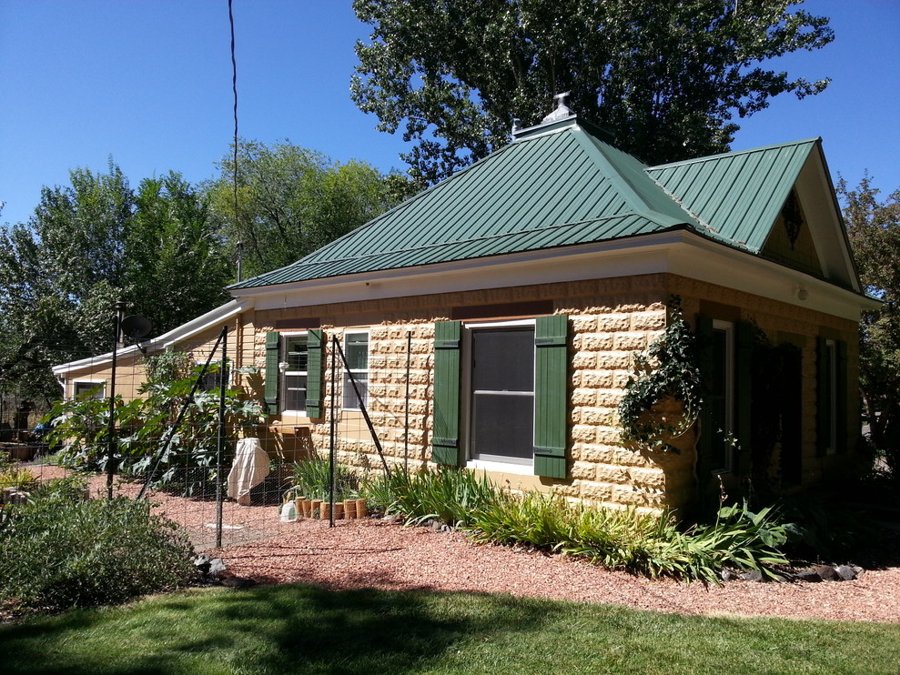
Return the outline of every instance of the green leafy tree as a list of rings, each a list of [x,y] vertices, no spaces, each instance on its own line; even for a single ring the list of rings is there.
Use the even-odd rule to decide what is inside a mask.
[[[243,274],[245,278],[288,265],[382,213],[396,202],[410,195],[410,182],[400,174],[381,175],[376,169],[362,162],[334,163],[321,154],[286,142],[278,143],[270,147],[255,141],[239,142],[238,168],[238,214],[235,218],[233,192],[234,164],[232,155],[226,156],[220,163],[221,177],[207,186],[213,209],[222,223],[230,246],[243,242]]]
[[[354,0],[356,17],[373,27],[368,43],[357,42],[358,65],[351,83],[351,96],[361,110],[378,115],[378,129],[392,133],[403,127],[403,139],[415,143],[405,156],[415,179],[432,183],[507,143],[514,116],[526,126],[537,123],[547,112],[552,95],[570,90],[572,104],[579,117],[609,130],[617,146],[654,164],[725,151],[739,127],[733,120],[764,110],[772,97],[792,91],[800,98],[823,91],[829,80],[808,81],[762,66],[769,59],[795,51],[820,49],[834,38],[827,19],[796,8],[797,0],[571,0],[450,0],[438,3],[428,0]]]
[[[105,174],[77,168],[70,173],[70,185],[43,188],[40,203],[28,223],[0,228],[0,389],[34,401],[53,400],[62,393],[50,370],[52,365],[109,351],[115,300],[124,300],[129,311],[146,314],[154,323],[159,334],[214,307],[224,299],[223,288],[230,278],[229,264],[222,252],[224,244],[211,225],[206,199],[175,173],[141,182],[136,195],[121,170],[111,162]]]
[[[868,293],[884,302],[878,311],[864,313],[860,329],[860,383],[871,434],[871,441],[878,450],[884,452],[894,476],[900,478],[900,398],[897,393],[900,388],[900,189],[895,190],[882,201],[871,177],[867,173],[856,188],[850,188],[844,178],[839,181],[837,190],[844,203],[843,215],[861,279]]]
[[[152,319],[158,333],[169,330],[225,301],[224,287],[232,279],[233,267],[226,252],[225,243],[217,231],[209,212],[208,198],[193,187],[177,173],[172,172],[161,178],[149,178],[142,181],[135,197],[136,210],[125,242],[128,255],[124,279],[124,286],[131,310]]]

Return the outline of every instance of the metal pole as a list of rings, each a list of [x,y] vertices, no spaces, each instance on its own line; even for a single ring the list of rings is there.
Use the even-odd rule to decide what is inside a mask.
[[[115,310],[112,352],[112,359],[110,381],[108,432],[107,467],[107,495],[109,501],[113,499],[113,486],[115,467],[116,436],[115,429],[115,390],[116,382],[117,350],[120,337],[121,323],[125,305],[124,301],[116,301]]]
[[[410,373],[411,351],[411,331],[407,331],[407,352],[406,375],[405,410],[405,423],[404,446],[404,472],[408,477],[408,459],[409,437],[409,412],[410,390]]]
[[[336,428],[335,409],[335,401],[336,391],[335,382],[337,337],[333,335],[332,340],[331,363],[331,390],[330,403],[331,407],[330,412],[331,416],[330,421],[330,510],[329,527],[334,527],[334,482],[335,460],[335,432]]]
[[[221,549],[222,545],[223,515],[222,480],[222,462],[225,437],[225,400],[227,369],[227,341],[228,325],[222,329],[222,347],[219,380],[219,400],[218,423],[217,451],[216,486],[216,547]]]

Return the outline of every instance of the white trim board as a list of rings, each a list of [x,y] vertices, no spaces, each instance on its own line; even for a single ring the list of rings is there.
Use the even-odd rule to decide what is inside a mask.
[[[255,309],[280,309],[297,306],[306,307],[339,303],[553,283],[668,273],[707,282],[858,322],[860,310],[877,308],[880,303],[805,273],[705,238],[685,230],[674,230],[621,240],[433,265],[330,278],[252,289],[238,289],[232,292],[239,298],[254,298]]]

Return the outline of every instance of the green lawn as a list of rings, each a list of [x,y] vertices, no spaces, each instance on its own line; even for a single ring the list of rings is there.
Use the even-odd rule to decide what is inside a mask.
[[[850,673],[897,673],[900,666],[900,625],[805,622],[781,620],[704,618],[664,615],[602,606],[518,599],[506,596],[370,591],[334,592],[307,586],[272,586],[234,592],[226,589],[200,590],[155,598],[125,607],[78,611],[0,627],[0,668],[1,672],[132,673],[492,673],[591,673],[614,672],[669,673]]]

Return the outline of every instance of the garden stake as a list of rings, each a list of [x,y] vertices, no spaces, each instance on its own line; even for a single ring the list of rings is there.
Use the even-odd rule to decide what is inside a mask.
[[[125,306],[124,301],[116,301],[115,306],[114,329],[112,353],[109,409],[108,432],[107,475],[107,498],[111,501],[113,497],[113,484],[115,468],[114,461],[116,445],[115,424],[115,391],[117,356],[117,350],[121,329],[121,323]]]
[[[331,364],[331,397],[330,412],[331,416],[330,423],[330,484],[329,488],[330,492],[330,502],[333,506],[334,498],[334,489],[335,475],[334,470],[335,454],[335,385],[336,355],[337,337],[333,336],[332,341]],[[333,508],[329,508],[329,527],[334,527]]]
[[[222,460],[225,437],[225,408],[227,343],[228,326],[223,326],[221,338],[222,344],[221,361],[219,377],[219,399],[218,422],[217,449],[216,490],[216,548],[222,548],[223,510],[222,487]]]

